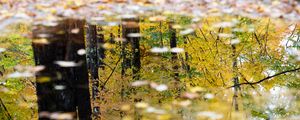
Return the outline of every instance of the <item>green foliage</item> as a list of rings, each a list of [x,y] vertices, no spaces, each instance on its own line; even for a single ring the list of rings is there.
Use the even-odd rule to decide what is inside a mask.
[[[4,85],[0,85],[0,96],[3,102],[6,107],[8,112],[13,119],[31,119],[36,117],[36,113],[37,109],[35,103],[36,105],[36,100],[33,99],[37,97],[33,95],[35,94],[33,86],[29,84],[34,78],[6,78],[9,74],[15,72],[14,67],[18,65],[28,66],[29,65],[33,66],[33,55],[31,45],[31,40],[23,37],[16,33],[14,34],[10,34],[4,37],[0,38],[0,48],[6,48],[6,51],[0,53],[0,66],[4,66],[3,67],[4,76],[0,76],[0,82],[5,83]],[[0,106],[0,114],[7,114],[2,106]],[[9,119],[7,118],[1,118],[4,119]],[[8,115],[2,116],[4,117]]]
[[[265,113],[263,112],[265,111],[251,111],[251,115],[255,117],[262,118],[265,120],[269,119],[268,115]]]

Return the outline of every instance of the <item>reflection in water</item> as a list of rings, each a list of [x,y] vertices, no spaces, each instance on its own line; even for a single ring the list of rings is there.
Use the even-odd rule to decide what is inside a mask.
[[[297,66],[293,57],[298,56],[298,34],[279,36],[275,34],[287,34],[282,32],[258,34],[256,31],[264,31],[267,29],[256,27],[269,22],[263,21],[252,22],[251,25],[245,25],[244,21],[252,21],[248,19],[241,19],[233,25],[226,23],[218,22],[204,23],[211,19],[201,20],[203,28],[181,28],[186,24],[179,19],[193,20],[189,18],[179,18],[172,26],[169,22],[154,22],[144,21],[139,24],[140,34],[135,31],[131,32],[131,27],[127,28],[126,35],[121,35],[122,26],[106,26],[94,25],[99,29],[94,29],[95,36],[88,36],[95,40],[94,44],[73,50],[74,55],[82,57],[93,55],[93,64],[89,63],[89,67],[94,69],[95,73],[91,74],[97,81],[97,86],[97,94],[92,100],[97,107],[93,110],[99,112],[106,118],[115,117],[120,115],[125,118],[135,116],[137,111],[145,117],[153,118],[152,114],[161,117],[171,118],[194,119],[268,119],[297,118],[298,107],[297,100],[298,95],[291,88],[295,87],[298,78],[296,73],[287,73],[277,76],[279,72],[291,70]],[[10,79],[14,78],[20,81],[30,79],[40,71],[48,67],[40,66],[11,66],[10,70],[4,74],[6,81],[0,83],[5,87],[15,87]],[[70,69],[72,74],[73,68],[81,66],[84,62],[71,60],[65,57],[52,61],[56,68]],[[20,50],[13,43],[17,41],[14,39],[9,41],[1,41],[11,46],[0,46],[0,55],[11,57]],[[49,82],[64,80],[67,75],[64,71],[56,73],[52,71],[54,76],[41,76],[35,82],[42,84],[49,84]],[[49,42],[49,33],[37,35],[43,39],[34,39],[33,43],[40,46],[55,44],[55,40]],[[62,92],[73,88],[64,82],[64,84],[52,84],[51,89]],[[241,86],[236,89],[223,89],[233,85],[232,78],[237,78]],[[234,111],[232,96],[237,96],[234,104],[238,105],[239,111],[228,113],[228,111]],[[134,71],[136,62],[133,58],[141,61],[139,70]],[[78,29],[70,29],[69,34],[78,34]],[[249,27],[254,27],[255,31],[243,32]],[[213,23],[218,23],[217,26],[227,28],[209,27]],[[2,93],[8,93],[8,89],[1,88]],[[30,47],[30,44],[25,44],[19,47]],[[7,64],[9,60],[1,59],[3,63]],[[255,82],[266,78],[266,81],[255,83]],[[276,30],[273,25],[268,29]],[[99,35],[103,41],[99,43]],[[242,30],[238,32],[235,26]],[[21,37],[17,40],[27,40]],[[56,49],[58,53],[65,52]],[[91,57],[86,59],[91,63]],[[33,52],[26,49],[26,53]],[[70,79],[72,82],[78,78]],[[30,103],[36,103],[36,99]],[[268,35],[268,40],[264,39]],[[66,46],[66,50],[71,49]],[[76,87],[84,87],[79,85]]]
[[[62,8],[69,8],[64,11],[48,10],[51,5],[45,4],[34,6],[49,13],[49,21],[40,20],[43,15],[35,14],[38,19],[32,26],[20,24],[10,26],[13,31],[20,31],[24,28],[33,27],[22,32],[13,32],[6,36],[0,38],[0,97],[4,101],[0,108],[0,115],[2,115],[1,110],[5,111],[4,115],[18,118],[31,114],[27,119],[36,118],[37,116],[55,119],[73,119],[73,117],[99,118],[108,119],[122,119],[127,120],[139,118],[165,120],[182,119],[186,120],[205,119],[226,119],[230,120],[251,119],[299,119],[299,95],[295,89],[300,88],[299,73],[299,28],[296,24],[284,21],[278,18],[287,18],[287,15],[266,17],[271,12],[263,8],[267,1],[261,6],[252,5],[244,11],[238,11],[232,17],[231,13],[235,13],[235,9],[226,7],[226,2],[216,3],[199,3],[199,5],[209,7],[200,7],[201,11],[187,1],[182,2],[191,6],[184,9],[175,3],[182,3],[178,0],[172,4],[164,0],[169,6],[162,4],[158,1],[158,11],[153,11],[156,6],[142,8],[139,4],[110,4],[106,6],[96,3],[89,6],[97,10],[85,13],[90,17],[79,20],[68,19],[60,21],[54,14],[61,12],[62,16],[68,16],[78,13],[82,16],[87,6],[75,6],[79,3],[68,3]],[[7,20],[0,23],[0,28],[5,28],[11,21]],[[20,35],[33,36],[33,41]],[[25,67],[29,65],[32,66],[34,62],[41,67]],[[276,8],[278,3],[274,2],[272,10]],[[30,99],[26,96],[32,97],[36,94],[39,96]],[[299,14],[291,11],[289,15]],[[186,15],[189,11],[193,15]],[[21,13],[22,18],[27,19]],[[103,10],[107,8],[112,11]],[[37,107],[40,111],[38,114]],[[33,76],[37,76],[36,80]]]

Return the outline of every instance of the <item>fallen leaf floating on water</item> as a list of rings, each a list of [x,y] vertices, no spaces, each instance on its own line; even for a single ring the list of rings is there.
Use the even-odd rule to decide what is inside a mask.
[[[216,23],[212,26],[216,28],[220,28],[221,26],[221,28],[234,27],[235,25],[235,23],[233,22],[219,22],[221,23]]]
[[[226,9],[222,9],[223,14],[224,13],[230,14],[235,11],[234,10],[233,8],[224,8]]]
[[[235,36],[232,34],[223,33],[219,33],[218,36],[224,38],[231,38]]]
[[[76,29],[72,29],[71,32],[71,33],[76,34],[80,32],[80,29],[78,28],[74,28]]]
[[[55,33],[61,35],[62,35],[66,33],[65,31],[61,30],[60,30]]]
[[[127,40],[124,38],[114,38],[114,41],[119,42],[125,42]]]
[[[117,22],[109,22],[108,21],[107,26],[117,26],[121,23]]]
[[[0,53],[4,52],[5,51],[7,50],[4,48],[0,48]]]
[[[143,86],[149,84],[149,82],[147,81],[143,81],[139,80],[141,81],[136,81],[131,84],[131,85],[136,87],[141,86]]]
[[[50,112],[45,111],[41,111],[41,113],[40,111],[38,116],[42,118],[49,118],[50,116]]]
[[[41,39],[34,39],[32,42],[35,44],[50,44],[50,43],[47,39],[43,38]]]
[[[200,96],[196,93],[193,93],[187,92],[182,95],[183,98],[192,99],[198,98]]]
[[[154,53],[163,53],[168,52],[168,48],[166,47],[161,48],[157,47],[153,47],[153,49],[152,47],[150,51]]]
[[[73,120],[74,118],[74,114],[72,113],[51,113],[49,117],[50,119],[63,120]]]
[[[7,76],[9,78],[14,78],[27,77],[33,77],[34,75],[34,74],[28,71],[22,72],[17,72],[19,71],[12,73]]]
[[[129,37],[134,37],[132,38],[137,37],[141,37],[143,35],[139,33],[130,33],[126,36]]]
[[[210,93],[208,93],[204,95],[204,98],[209,99],[213,99],[214,97],[214,95]]]
[[[36,80],[36,82],[40,83],[44,83],[52,81],[51,80],[51,78],[49,77],[43,76],[45,77],[38,77]]]
[[[235,28],[231,31],[236,32],[243,32],[245,31],[241,28]]]
[[[135,104],[135,107],[138,108],[145,108],[149,107],[149,104],[144,102],[139,102]]]
[[[77,63],[73,61],[55,61],[55,65],[56,64],[62,67],[76,67],[81,65],[81,63]]]
[[[119,16],[123,19],[133,19],[137,17],[137,15],[133,14],[126,14]]]
[[[255,29],[253,28],[249,28],[248,27],[247,32],[251,32],[249,33],[255,32]]]
[[[191,89],[190,87],[190,92],[195,93],[199,92],[203,92],[205,89],[201,87],[192,87]]]
[[[183,26],[176,24],[171,26],[173,27],[171,28],[176,29],[182,29],[183,27]]]
[[[45,69],[45,66],[41,65],[35,66],[24,66],[18,65],[14,67],[17,71],[27,71],[33,73],[35,73],[41,71]]]
[[[124,104],[126,105],[122,105],[120,109],[123,111],[129,111],[131,108],[132,107],[128,104]]]
[[[139,27],[139,23],[134,21],[122,21],[122,25],[124,25],[124,27],[129,28],[138,28]]]
[[[255,31],[255,27],[252,25],[251,24],[248,28],[248,32],[254,32]]]
[[[49,21],[45,21],[41,23],[43,24],[42,25],[46,26],[53,27],[57,26],[59,24],[57,22]]]
[[[194,29],[190,28],[186,29],[182,31],[180,31],[180,35],[185,35],[190,34],[194,32]]]
[[[78,55],[85,55],[86,54],[86,50],[84,49],[79,49],[77,52]]]
[[[18,19],[23,19],[30,20],[32,18],[25,13],[18,13],[13,16]]]
[[[154,82],[151,82],[150,85],[151,88],[154,88],[158,86],[158,84]]]
[[[101,46],[105,49],[112,49],[114,47],[113,44],[109,43],[105,43]]]
[[[168,89],[168,86],[164,84],[158,84],[154,82],[151,82],[150,85],[150,87],[156,89],[154,90],[160,91],[158,92],[164,91]]]
[[[222,119],[223,117],[223,115],[221,114],[215,113],[217,112],[205,111],[201,111],[203,112],[198,112],[197,116],[201,118],[205,118],[208,119],[206,118],[214,120]]]
[[[164,16],[152,16],[154,17],[150,17],[149,20],[154,22],[161,21],[165,21],[166,19],[166,17]]]
[[[176,100],[172,102],[174,103],[172,104],[183,107],[187,107],[193,103],[189,100],[177,101]]]
[[[230,42],[231,45],[235,45],[240,43],[240,40],[238,39],[232,39]]]
[[[180,53],[184,52],[184,49],[182,48],[172,48],[171,47],[170,52],[175,53]]]
[[[160,91],[158,92],[164,91],[168,89],[168,86],[164,84],[159,84],[161,85],[158,85],[154,87],[153,88],[158,91]]]
[[[91,20],[94,21],[104,21],[105,19],[105,17],[92,17]]]
[[[56,85],[55,84],[54,89],[59,90],[63,90],[67,87],[64,85]]]
[[[199,22],[201,19],[198,17],[196,17],[192,19],[192,22]]]
[[[189,100],[187,100],[179,102],[179,105],[183,107],[186,107],[192,104],[193,103]]]
[[[165,114],[167,112],[165,110],[159,109],[152,107],[148,107],[145,111],[149,113],[161,114]]]
[[[46,34],[42,33],[44,34],[38,34],[37,37],[44,38],[48,38],[52,36],[51,34]]]

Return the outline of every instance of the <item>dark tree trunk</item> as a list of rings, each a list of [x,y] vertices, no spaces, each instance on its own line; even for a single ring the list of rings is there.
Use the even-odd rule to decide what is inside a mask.
[[[139,21],[139,19],[125,19],[127,20],[123,20],[125,24],[122,24],[122,34],[124,39],[125,37],[126,41],[127,42],[123,42],[122,51],[122,52],[126,52],[124,51],[127,46],[129,42],[131,46],[131,58],[126,58],[126,54],[123,54],[123,59],[122,74],[126,75],[125,74],[126,68],[127,68],[126,64],[129,62],[132,69],[132,74],[133,80],[139,80],[140,78],[140,74],[139,74],[141,67],[140,54],[140,50],[139,45],[140,37],[138,36],[128,36],[131,34],[140,34]],[[141,119],[141,115],[136,111],[135,112],[135,120],[139,120]],[[138,98],[134,98],[134,102],[138,102],[142,100]],[[131,93],[135,94],[136,92],[136,91],[133,87]],[[123,90],[121,91],[124,91],[124,87]],[[124,72],[123,70],[124,68]],[[126,61],[127,60],[129,61]]]
[[[120,56],[122,60],[121,67],[121,78],[123,82],[124,80],[126,72],[125,74],[125,72],[127,68],[126,67],[126,46],[127,42],[125,41],[120,41],[121,51],[121,56]],[[125,93],[126,95],[125,90],[125,86],[123,83],[121,86],[120,94],[122,103],[124,101]],[[118,38],[121,38],[121,25],[119,25],[118,28]],[[120,117],[123,118],[124,116],[124,112],[122,111],[120,111]]]
[[[42,116],[41,112],[48,112],[52,113],[55,112],[70,113],[74,115],[74,120],[75,118],[84,119],[90,119],[91,112],[89,92],[88,77],[85,56],[81,56],[77,54],[77,50],[85,48],[84,41],[84,35],[83,30],[84,22],[77,20],[63,20],[56,26],[52,27],[48,27],[40,25],[34,26],[33,31],[33,39],[42,39],[45,35],[49,36],[46,38],[49,42],[49,44],[41,44],[38,42],[33,42],[32,47],[33,45],[34,55],[36,65],[44,65],[46,68],[38,73],[36,74],[37,84],[38,107],[39,115],[39,119],[49,119],[48,116]],[[80,64],[78,66],[70,67],[63,67],[54,63],[57,61],[72,61]],[[75,29],[79,29],[78,33],[71,32]],[[57,86],[61,87],[59,90]]]
[[[96,27],[97,29],[96,34],[97,32],[97,50],[98,48],[97,53],[98,57],[99,61],[98,59],[98,64],[99,68],[104,69],[104,64],[103,60],[105,57],[105,50],[103,46],[105,42],[104,39],[103,31],[102,27]]]
[[[89,72],[90,72],[92,80],[93,79],[98,79],[98,68],[99,64],[98,66],[97,46],[97,36],[96,36],[97,34],[96,25],[92,25],[88,24],[86,30],[86,41],[87,53],[86,53]]]
[[[126,69],[128,68],[128,61],[127,63],[128,59],[126,57],[127,55],[125,54],[127,54],[125,50],[126,50],[126,44],[127,44],[124,40],[121,44],[121,56],[122,60],[121,69],[121,74],[122,80],[124,78],[126,73]]]
[[[141,68],[140,52],[139,44],[140,38],[138,37],[136,38],[131,38],[131,45],[133,54],[132,57],[132,66],[133,78],[134,80],[138,80],[140,79],[140,75],[139,72]],[[132,31],[132,32],[137,33],[139,33],[139,31],[140,33],[139,28],[134,28]]]
[[[100,94],[99,85],[100,87],[98,72],[99,63],[98,54],[98,46],[97,44],[99,40],[97,40],[97,32],[96,25],[92,25],[88,24],[87,26],[86,33],[86,43],[87,51],[86,55],[87,57],[88,67],[92,84],[92,105],[93,109],[92,110],[94,118],[99,119],[100,119],[100,107],[98,103],[95,101],[100,100]]]
[[[184,66],[184,70],[185,69],[187,73],[189,78],[191,78],[192,77],[190,71],[190,65],[188,63],[189,58],[189,54],[186,50],[184,54],[185,54]],[[184,44],[187,45],[187,41],[190,39],[186,36],[184,38]]]
[[[174,62],[173,69],[174,73],[173,75],[175,80],[178,81],[179,81],[179,75],[178,68],[179,68],[177,63],[178,59],[178,57],[177,53],[172,52],[171,55],[172,53],[172,59],[171,57],[173,64]],[[176,30],[172,28],[172,24],[170,22],[169,24],[169,28],[171,37],[170,35],[170,48],[175,48],[177,47],[177,43]]]
[[[177,53],[172,52],[171,54],[172,54],[171,60],[173,64],[173,68],[172,66],[173,71],[173,75],[172,75],[174,79],[177,96],[175,97],[179,97],[180,95],[180,93],[182,89],[180,85],[179,73],[178,69],[179,71],[178,61],[178,57]],[[172,26],[172,22],[169,23],[170,39],[170,48],[176,48],[177,46],[177,41],[176,32],[176,28],[175,30]]]
[[[109,42],[110,44],[114,44],[115,42],[115,38],[113,34],[114,33],[110,33],[110,37]]]
[[[123,43],[125,44],[129,42],[131,45],[131,50],[132,54],[131,56],[131,60],[129,59],[130,64],[132,68],[132,72],[133,78],[134,80],[138,80],[140,77],[139,72],[141,68],[140,54],[140,50],[139,45],[140,37],[133,37],[127,36],[130,34],[135,33],[133,34],[138,34],[140,33],[140,29],[138,23],[139,23],[139,19],[131,19],[127,20],[124,20],[125,22],[122,27],[123,38],[124,38],[128,41]],[[125,61],[123,62],[128,62],[129,61]],[[124,47],[126,47],[125,45]],[[123,63],[125,64],[127,63]]]
[[[239,110],[238,99],[238,92],[240,88],[241,87],[237,84],[239,84],[238,71],[237,60],[236,47],[235,45],[231,45],[232,49],[232,62],[233,78],[233,82],[235,87],[234,88],[233,103],[233,104],[235,111],[238,111]]]
[[[131,61],[128,54],[128,48],[127,50],[128,43],[129,43],[127,39],[125,38],[125,33],[126,34],[124,29],[126,28],[122,28],[122,31],[123,39],[124,37],[126,40],[121,43],[121,51],[122,63],[122,67],[121,74],[123,79],[126,75],[126,73],[127,69],[131,67]]]

